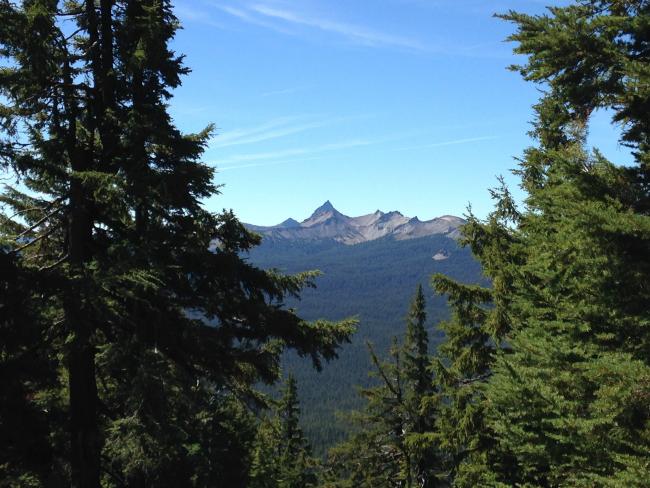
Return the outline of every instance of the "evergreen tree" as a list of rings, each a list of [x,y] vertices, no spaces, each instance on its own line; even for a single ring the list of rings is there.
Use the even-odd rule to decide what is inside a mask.
[[[449,295],[454,315],[443,327],[448,338],[440,348],[436,380],[441,394],[432,396],[442,407],[431,438],[440,440],[453,486],[645,486],[649,477],[650,439],[648,321],[648,260],[650,220],[648,216],[648,86],[647,23],[650,13],[645,1],[609,2],[584,0],[565,8],[550,8],[548,15],[530,16],[512,12],[503,17],[517,24],[517,53],[529,55],[528,64],[517,68],[528,80],[545,83],[547,90],[535,108],[537,115],[532,134],[540,144],[526,151],[517,172],[527,193],[524,210],[518,212],[506,187],[493,192],[498,207],[484,222],[470,216],[462,241],[471,247],[493,284],[490,290],[460,285],[440,276],[433,278],[436,289]],[[592,112],[609,108],[623,128],[623,142],[633,149],[637,165],[629,167],[616,166],[596,151],[588,153],[585,141]]]
[[[279,435],[277,423],[267,417],[261,420],[257,430],[253,451],[250,479],[251,488],[277,488],[279,477]]]
[[[409,390],[410,400],[418,404],[420,398],[431,391],[431,377],[428,370],[430,361],[428,346],[428,335],[426,329],[426,304],[422,285],[418,285],[407,316],[407,324],[403,347],[404,353],[404,367],[407,377],[411,379]],[[415,423],[416,425],[424,419],[418,418]],[[416,405],[415,411],[420,408]]]
[[[32,272],[23,273],[12,256],[0,250],[0,437],[3,446],[0,450],[0,477],[2,486],[38,486],[42,484],[59,485],[64,484],[57,453],[61,430],[51,431],[48,424],[60,422],[63,417],[62,404],[56,372],[56,359],[49,356],[50,347],[39,347],[43,342],[47,329],[47,311],[42,316],[39,312],[39,302],[46,299],[28,291],[39,278]],[[52,339],[45,336],[45,341]]]
[[[405,385],[405,409],[407,416],[405,441],[408,449],[412,452],[410,469],[412,473],[413,486],[424,488],[438,486],[438,476],[441,468],[436,446],[428,441],[428,433],[432,430],[437,411],[435,402],[430,402],[429,398],[434,392],[428,334],[426,328],[426,303],[422,285],[418,285],[415,295],[411,303],[407,317],[407,327],[402,348],[403,354]]]
[[[509,296],[512,280],[510,274],[516,270],[517,256],[514,251],[517,247],[517,240],[511,229],[519,218],[513,199],[503,184],[491,193],[498,201],[498,205],[485,222],[481,222],[470,212],[467,223],[462,227],[461,245],[470,247],[475,257],[481,262],[484,272],[492,281],[492,288],[458,283],[443,275],[433,275],[432,285],[437,294],[446,295],[452,312],[451,318],[438,324],[439,329],[445,333],[445,338],[439,346],[433,359],[433,386],[421,401],[436,413],[430,420],[425,433],[421,437],[423,445],[427,445],[437,453],[438,479],[445,485],[468,487],[489,485],[489,481],[484,478],[486,466],[498,460],[492,455],[494,439],[486,422],[486,402],[484,390],[491,377],[495,356],[504,346],[503,339],[510,327]]]
[[[495,347],[486,328],[489,312],[484,305],[492,300],[490,291],[480,287],[459,284],[443,276],[435,276],[433,281],[436,291],[447,295],[452,309],[452,319],[438,325],[445,334],[445,341],[439,345],[434,364],[436,390],[427,400],[438,406],[439,412],[435,423],[429,434],[429,442],[438,447],[443,468],[441,478],[447,482],[460,487],[483,486],[477,468],[485,465],[491,444],[490,437],[485,425],[485,412],[484,386],[490,375]]]
[[[512,295],[513,332],[508,339],[514,353],[499,358],[487,394],[491,407],[491,422],[504,451],[514,460],[515,469],[505,474],[496,469],[496,478],[509,485],[515,482],[537,486],[644,486],[650,477],[650,411],[648,407],[650,368],[650,338],[647,283],[650,272],[647,257],[650,247],[648,125],[647,108],[650,95],[647,23],[650,18],[650,7],[643,1],[618,2],[585,1],[563,8],[552,9],[548,15],[533,17],[512,13],[504,16],[519,27],[511,39],[519,43],[517,51],[530,57],[527,64],[517,69],[529,80],[546,83],[549,89],[538,105],[534,133],[540,144],[526,152],[519,171],[528,194],[527,211],[520,222],[524,257]],[[613,111],[613,121],[623,123],[623,142],[632,148],[637,163],[630,167],[617,166],[597,152],[586,152],[585,141],[592,112],[605,108]]]
[[[648,478],[647,461],[650,451],[650,415],[646,400],[649,374],[647,312],[642,305],[648,297],[641,283],[648,270],[643,250],[650,242],[650,218],[633,212],[635,187],[627,169],[613,165],[597,153],[590,155],[583,150],[582,122],[557,135],[562,144],[530,150],[521,167],[526,179],[539,169],[540,156],[548,163],[526,200],[529,211],[520,218],[521,261],[509,297],[513,328],[506,338],[509,351],[498,356],[486,393],[490,427],[498,441],[496,454],[503,460],[489,466],[495,479],[507,487],[517,483],[528,486],[642,486]],[[538,106],[540,130],[547,130],[547,100]]]
[[[0,143],[3,168],[13,172],[22,185],[2,192],[1,250],[18,271],[19,296],[39,298],[30,302],[34,337],[20,336],[14,315],[1,325],[13,339],[26,341],[13,347],[17,355],[27,342],[37,355],[57,363],[47,369],[59,375],[53,380],[67,402],[68,423],[41,416],[53,439],[62,427],[68,429],[69,449],[64,453],[61,472],[68,472],[73,487],[125,485],[158,486],[206,486],[197,473],[224,465],[196,455],[196,451],[220,439],[206,439],[201,425],[214,424],[213,403],[228,404],[230,395],[253,398],[252,384],[277,378],[282,347],[292,347],[319,367],[323,359],[334,358],[337,346],[349,336],[352,324],[306,323],[283,306],[285,297],[297,295],[302,287],[311,284],[313,274],[288,277],[254,268],[240,256],[260,241],[258,237],[247,232],[231,213],[213,214],[202,208],[201,200],[216,193],[213,170],[199,160],[212,128],[197,134],[181,134],[166,111],[171,92],[188,70],[168,45],[179,25],[168,0],[63,2],[35,0],[18,3],[1,0],[0,55],[6,60],[0,73],[2,139]],[[37,370],[17,382],[34,387],[45,378],[42,368]],[[29,470],[16,461],[8,470]]]
[[[407,420],[405,383],[403,361],[403,354],[395,338],[390,351],[390,361],[381,361],[370,343],[368,346],[374,370],[371,374],[378,378],[379,386],[362,389],[361,393],[367,402],[363,411],[351,413],[350,418],[357,431],[344,443],[330,450],[328,462],[328,486],[339,488],[356,487],[387,487],[404,488],[413,486],[411,466],[411,451],[406,445]]]
[[[314,481],[307,468],[307,459],[309,455],[309,448],[299,424],[300,420],[300,411],[296,379],[292,376],[288,377],[282,398],[278,407],[280,444],[281,448],[279,461],[280,475],[279,487],[284,488],[302,488],[313,485]]]
[[[433,392],[433,379],[430,364],[424,295],[421,284],[417,289],[409,309],[406,322],[406,333],[401,346],[395,338],[390,353],[390,361],[381,361],[369,343],[369,349],[379,386],[362,390],[363,396],[368,400],[364,411],[356,413],[351,417],[360,429],[348,441],[330,452],[330,475],[332,486],[419,487],[437,487],[443,482],[439,479],[440,467],[437,448],[430,435],[436,414],[435,402],[430,399]]]
[[[526,152],[517,171],[527,195],[523,212],[517,211],[506,188],[493,193],[499,204],[487,221],[471,219],[463,234],[494,285],[489,292],[458,285],[439,276],[435,279],[438,290],[449,293],[455,318],[445,326],[447,335],[439,367],[443,409],[434,436],[452,441],[442,446],[451,459],[450,477],[455,486],[645,486],[650,475],[650,413],[647,402],[650,373],[648,319],[648,251],[650,247],[647,117],[648,85],[647,24],[650,12],[645,2],[606,2],[585,0],[565,8],[551,8],[547,15],[533,16],[511,13],[503,17],[518,24],[512,39],[520,44],[515,51],[530,56],[527,65],[518,68],[528,80],[546,83],[547,90],[536,108],[537,115],[532,134],[540,144]],[[637,164],[631,167],[616,166],[596,151],[588,153],[585,142],[592,112],[607,107],[623,126],[623,142],[633,149]],[[447,381],[445,371],[454,373]]]
[[[251,474],[251,488],[306,488],[316,486],[317,481],[316,470],[316,460],[311,457],[310,448],[300,426],[300,411],[296,381],[293,376],[289,376],[284,387],[282,397],[279,402],[277,408],[276,418],[272,420],[265,419],[260,425],[255,448]]]

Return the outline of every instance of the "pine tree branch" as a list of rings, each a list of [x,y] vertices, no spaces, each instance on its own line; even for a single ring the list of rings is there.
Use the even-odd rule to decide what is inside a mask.
[[[388,388],[396,397],[400,397],[401,393],[395,388],[386,374],[370,342],[366,342],[367,346],[370,351],[372,361],[383,380]]]
[[[19,239],[35,229],[45,222],[50,218],[60,211],[63,207],[58,207],[53,211],[48,214],[42,218],[34,224],[25,230],[20,234],[15,239]]]
[[[494,374],[491,371],[472,378],[463,379],[459,380],[456,382],[456,386],[467,386],[474,383],[483,381],[489,378]]]
[[[60,197],[50,202],[44,207],[31,207],[17,211],[13,215],[9,217],[5,217],[5,221],[12,221],[16,217],[23,214],[33,211],[39,210],[45,212],[49,210],[53,206],[61,201],[64,198]]]
[[[48,231],[34,239],[19,247],[9,252],[9,254],[16,254],[47,237],[61,226],[57,225],[51,227]]]
[[[83,28],[79,28],[72,33],[66,37],[65,38],[66,41],[68,41],[78,34],[84,30]]]
[[[51,270],[55,268],[66,261],[68,259],[69,255],[70,254],[66,254],[54,263],[50,265],[39,268],[39,272],[47,271]]]

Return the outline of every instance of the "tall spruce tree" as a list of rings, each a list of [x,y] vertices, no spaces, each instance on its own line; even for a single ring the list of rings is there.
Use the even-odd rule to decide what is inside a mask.
[[[356,427],[350,439],[330,450],[328,458],[328,486],[339,488],[357,487],[364,488],[376,487],[395,488],[413,487],[413,474],[411,468],[412,453],[406,443],[407,423],[408,419],[403,360],[403,353],[395,337],[389,353],[389,360],[382,362],[369,342],[368,347],[374,369],[370,374],[378,379],[378,386],[363,389],[359,391],[366,401],[364,410],[350,413],[350,421]]]
[[[648,397],[650,390],[650,298],[648,289],[650,238],[647,107],[650,97],[649,5],[642,1],[611,2],[582,1],[568,7],[551,9],[547,15],[531,16],[511,13],[503,17],[518,25],[512,40],[519,43],[515,51],[529,56],[527,64],[517,68],[528,80],[546,83],[547,91],[538,105],[533,133],[540,145],[527,151],[518,170],[528,195],[518,228],[521,261],[509,296],[513,328],[507,339],[511,352],[498,357],[486,394],[489,405],[489,423],[498,440],[498,454],[510,462],[489,465],[490,477],[506,486],[645,486],[650,476],[650,412]],[[622,142],[632,149],[637,163],[629,167],[613,164],[597,151],[587,152],[585,143],[591,115],[598,109],[610,109],[623,131]]]
[[[294,377],[290,375],[287,379],[281,398],[278,403],[275,418],[265,419],[260,425],[254,450],[254,457],[252,465],[250,488],[305,488],[317,486],[316,460],[311,457],[309,445],[300,426],[300,409],[297,388],[297,383]]]
[[[288,377],[280,403],[278,407],[280,443],[280,452],[279,465],[280,471],[279,488],[306,488],[310,486],[315,486],[316,479],[313,467],[309,468],[310,460],[310,449],[300,426],[300,409],[297,388],[297,382],[293,376]]]
[[[450,479],[455,486],[645,486],[650,476],[649,343],[648,286],[650,234],[648,171],[648,115],[648,46],[647,25],[650,7],[643,1],[609,2],[584,0],[565,8],[551,8],[547,15],[529,16],[512,12],[504,16],[519,28],[511,39],[519,43],[516,52],[530,56],[527,64],[517,68],[528,80],[546,84],[546,92],[535,108],[537,114],[532,133],[539,145],[526,151],[517,172],[527,193],[524,210],[518,213],[507,190],[496,191],[497,210],[484,222],[472,218],[463,233],[493,284],[491,291],[472,290],[438,276],[437,288],[450,294],[456,318],[447,327],[447,342],[443,345],[438,377],[464,363],[475,368],[475,377],[442,382],[443,421],[434,434],[449,440],[451,431],[462,434],[451,444],[443,446],[451,458]],[[586,139],[591,115],[597,109],[609,109],[623,130],[622,142],[632,148],[637,163],[629,168],[614,164],[597,152],[586,151]],[[462,411],[478,415],[457,416]]]
[[[252,384],[276,379],[282,347],[290,347],[311,358],[315,366],[335,356],[337,346],[351,334],[351,323],[305,322],[283,306],[284,298],[311,284],[312,273],[291,277],[256,269],[240,257],[260,240],[245,230],[231,213],[213,214],[202,208],[201,200],[216,193],[213,170],[199,160],[212,128],[197,134],[182,134],[166,112],[171,92],[189,70],[182,65],[182,58],[168,47],[179,25],[168,0],[111,0],[68,2],[33,0],[18,3],[0,2],[0,56],[1,131],[0,154],[2,168],[17,178],[21,185],[3,189],[0,231],[3,258],[17,270],[16,294],[30,301],[31,313],[25,315],[35,336],[20,335],[17,317],[2,320],[3,334],[25,342],[10,346],[18,358],[29,344],[32,353],[57,363],[48,369],[66,400],[67,421],[58,424],[39,413],[53,439],[60,428],[68,429],[69,447],[56,446],[63,473],[70,472],[69,484],[74,487],[129,486],[209,486],[225,464],[196,454],[210,444],[214,453],[222,452],[200,426],[212,425],[215,436],[228,430],[215,416],[214,403],[228,405],[230,396],[253,397]],[[32,387],[46,380],[43,370],[25,371],[18,383]],[[3,285],[3,312],[16,299]],[[47,483],[45,477],[34,473],[35,485]],[[38,396],[27,395],[32,410]],[[24,469],[11,460],[10,471]]]
[[[490,336],[485,329],[487,314],[484,305],[490,298],[490,292],[478,286],[472,287],[455,283],[439,275],[433,279],[437,292],[447,294],[453,313],[451,320],[439,324],[447,339],[439,345],[435,359],[436,389],[429,401],[437,405],[440,410],[430,440],[440,450],[444,469],[441,477],[448,482],[453,480],[455,486],[477,486],[477,479],[472,466],[477,463],[483,464],[488,440],[484,426],[484,408],[483,387],[489,376],[494,348],[489,341]]]
[[[441,468],[436,446],[428,441],[428,434],[432,429],[437,412],[436,403],[428,400],[434,392],[433,377],[431,370],[431,357],[429,353],[429,340],[426,325],[427,319],[425,298],[422,285],[418,285],[407,315],[407,325],[402,348],[405,380],[405,402],[407,417],[405,442],[407,447],[411,452],[411,467],[413,486],[424,488],[439,486],[439,476]]]
[[[545,84],[545,93],[535,108],[537,115],[532,134],[540,144],[527,150],[517,171],[527,196],[523,210],[518,212],[506,188],[493,192],[498,206],[485,222],[472,217],[462,233],[494,285],[488,290],[464,286],[439,276],[433,280],[437,289],[450,295],[454,318],[443,326],[448,338],[441,347],[437,379],[442,407],[432,438],[438,438],[448,462],[449,481],[455,486],[645,486],[650,476],[649,344],[648,283],[650,240],[647,107],[650,93],[647,25],[650,7],[645,1],[610,2],[585,0],[564,8],[550,8],[547,15],[531,16],[512,12],[502,17],[518,25],[512,40],[519,43],[516,52],[530,56],[526,65],[517,68],[527,80]],[[598,109],[609,109],[623,130],[622,143],[632,148],[637,164],[629,167],[614,164],[597,152],[585,149],[591,115]]]
[[[431,401],[433,390],[433,380],[428,349],[428,335],[426,329],[426,306],[423,288],[419,285],[410,306],[406,319],[406,332],[402,344],[395,339],[391,348],[389,361],[381,361],[370,344],[369,350],[374,367],[373,375],[378,378],[379,386],[360,390],[368,403],[363,411],[354,413],[351,420],[357,425],[358,431],[345,443],[330,451],[329,486],[344,487],[352,486],[367,487],[438,487],[445,481],[440,479],[441,467],[436,443],[431,441],[431,433],[437,410],[435,401]]]
[[[423,402],[432,404],[437,412],[429,430],[421,438],[438,452],[439,478],[446,485],[463,487],[488,486],[485,476],[486,466],[498,461],[493,455],[494,438],[486,422],[486,408],[485,387],[491,376],[496,354],[505,346],[503,339],[510,328],[509,295],[513,280],[511,274],[517,270],[517,239],[511,228],[520,219],[512,197],[503,183],[500,187],[490,191],[498,203],[495,209],[483,223],[470,212],[468,221],[461,230],[460,245],[469,246],[482,265],[484,274],[492,280],[491,288],[459,283],[443,275],[432,276],[432,286],[437,294],[446,295],[452,312],[451,318],[437,325],[446,336],[438,347],[433,360],[433,389]]]

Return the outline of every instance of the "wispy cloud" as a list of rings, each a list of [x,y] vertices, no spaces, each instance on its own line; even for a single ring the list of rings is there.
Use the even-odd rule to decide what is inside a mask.
[[[219,166],[218,171],[220,172],[232,170],[242,169],[258,167],[271,166],[294,163],[304,163],[310,161],[318,160],[322,160],[324,158],[321,156],[310,157],[293,159],[285,159],[274,161],[265,162],[248,164],[244,164],[229,166]]]
[[[293,35],[294,33],[287,29],[265,20],[256,15],[250,10],[212,3],[214,7],[242,21],[276,31],[285,34]]]
[[[216,136],[210,144],[210,150],[215,149],[255,143],[272,140],[303,132],[310,130],[360,119],[366,119],[372,117],[372,113],[331,117],[312,115],[303,115],[278,117],[262,124],[253,127],[233,129]]]
[[[410,36],[389,33],[368,26],[325,17],[319,13],[305,11],[269,3],[247,3],[243,1],[225,5],[215,0],[202,0],[203,7],[209,7],[213,11],[197,8],[192,4],[181,3],[174,8],[183,20],[199,23],[225,30],[238,30],[222,18],[215,19],[212,14],[216,10],[245,23],[290,36],[305,36],[310,31],[319,31],[343,39],[349,44],[373,48],[387,48],[441,55],[449,55],[476,58],[511,58],[511,52],[498,43],[485,43],[477,45],[465,46],[453,43],[427,41]],[[396,2],[417,3],[421,2],[425,5],[439,6],[448,3],[453,4],[452,0],[434,1],[429,4],[427,0],[395,0]],[[291,88],[272,91],[261,95],[292,93],[297,90]],[[525,0],[533,3],[539,0]]]
[[[278,20],[284,23],[313,28],[342,36],[353,42],[367,46],[376,47],[382,46],[404,48],[412,50],[429,51],[436,50],[418,40],[406,37],[381,32],[364,26],[342,22],[325,19],[320,16],[314,16],[290,10],[278,8],[263,4],[254,4],[249,7],[250,11],[254,12],[266,18]]]
[[[313,121],[305,122],[303,117],[280,117],[255,127],[238,129],[234,129],[217,136],[210,145],[211,149],[254,143],[275,139],[302,132],[314,128],[322,127],[330,122],[328,121]]]
[[[321,153],[371,145],[382,141],[363,139],[351,140],[311,147],[293,148],[283,150],[244,154],[240,154],[218,161],[217,167],[225,167],[241,163],[251,163],[261,161],[277,160],[306,155],[313,155]]]
[[[174,11],[176,15],[184,21],[196,22],[199,23],[220,29],[227,29],[227,26],[223,23],[214,20],[208,12],[202,9],[197,8],[193,5],[182,3],[174,5]]]
[[[492,140],[499,139],[501,136],[481,136],[477,137],[451,140],[427,144],[397,148],[395,149],[401,151],[404,150],[431,148],[458,145],[468,144],[476,142]]]
[[[299,35],[301,29],[310,28],[345,38],[348,42],[369,47],[389,47],[419,51],[438,52],[443,50],[436,46],[432,46],[414,38],[387,33],[366,26],[329,19],[322,16],[286,8],[281,8],[263,3],[231,5],[225,5],[208,0],[207,4],[241,21],[288,35]],[[209,16],[202,16],[191,12],[187,19],[199,22],[208,23],[212,22]]]
[[[224,171],[292,163],[301,163],[314,160],[322,160],[326,157],[323,153],[383,143],[401,139],[407,135],[395,135],[379,139],[363,139],[351,140],[311,147],[293,148],[284,150],[237,155],[217,162],[217,171]],[[420,148],[451,146],[498,139],[500,136],[484,136],[478,137],[452,140],[429,144],[399,148],[395,150],[406,150]]]

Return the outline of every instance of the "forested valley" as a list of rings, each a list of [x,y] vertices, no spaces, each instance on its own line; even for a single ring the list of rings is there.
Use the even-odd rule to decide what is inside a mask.
[[[192,67],[170,46],[180,26],[171,0],[0,0],[0,168],[4,184],[0,191],[0,487],[430,488],[435,487],[650,487],[650,2],[643,0],[575,0],[533,16],[512,11],[497,15],[515,29],[509,40],[522,63],[511,68],[540,90],[529,131],[533,143],[517,160],[516,176],[526,198],[519,203],[503,178],[490,191],[494,204],[488,217],[478,217],[469,209],[458,236],[407,240],[399,249],[407,258],[387,271],[374,256],[396,252],[390,237],[350,247],[354,262],[366,262],[368,273],[350,277],[346,288],[319,276],[319,265],[345,278],[341,247],[331,242],[313,252],[304,247],[280,263],[268,257],[262,235],[241,222],[232,211],[212,212],[202,202],[222,192],[217,171],[202,158],[215,126],[193,133],[182,132],[168,111],[172,96]],[[337,357],[359,385],[358,396],[339,406],[344,418],[331,434],[333,420],[298,399],[305,369],[336,368]],[[632,152],[633,164],[610,160],[587,142],[592,117],[605,111],[620,130],[619,144]],[[335,303],[302,316],[300,301],[329,290]],[[383,305],[352,308],[345,300],[359,288]],[[364,318],[383,326],[384,342],[367,340]],[[337,384],[325,381],[318,390],[324,404],[337,398]],[[432,248],[442,259],[423,267],[411,258]],[[338,444],[328,449],[310,444],[306,429]],[[349,361],[348,347],[361,348],[366,361]],[[388,283],[402,287],[393,294]]]

